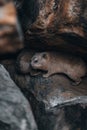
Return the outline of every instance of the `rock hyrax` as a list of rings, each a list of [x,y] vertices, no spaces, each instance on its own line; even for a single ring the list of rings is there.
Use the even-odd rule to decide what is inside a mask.
[[[56,52],[44,52],[40,53],[36,53],[32,58],[31,61],[31,65],[33,69],[35,69],[47,71],[47,73],[42,75],[44,76],[42,77],[48,77],[52,75],[57,73],[61,73],[66,75],[71,79],[76,82],[73,83],[76,85],[77,85],[81,82],[81,78],[85,76],[86,72],[86,65],[84,61],[79,57],[78,57],[68,54]]]

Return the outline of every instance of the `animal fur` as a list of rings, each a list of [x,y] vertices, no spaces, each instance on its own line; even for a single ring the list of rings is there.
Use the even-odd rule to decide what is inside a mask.
[[[54,74],[58,73],[62,73],[66,75],[75,82],[76,85],[80,83],[81,82],[81,78],[85,76],[86,72],[86,65],[84,61],[79,57],[74,56],[69,54],[60,53],[56,52],[44,52],[40,53],[37,53],[33,56],[31,60],[31,64],[32,68],[36,70],[36,69],[41,70],[47,71],[47,73],[42,76],[44,77],[48,77]]]
[[[33,55],[34,55],[34,51],[30,52],[32,51],[24,51],[20,53],[17,59],[16,64],[16,68],[18,71],[19,72],[23,74],[37,75],[39,72],[37,70],[33,70],[30,65],[30,61]]]

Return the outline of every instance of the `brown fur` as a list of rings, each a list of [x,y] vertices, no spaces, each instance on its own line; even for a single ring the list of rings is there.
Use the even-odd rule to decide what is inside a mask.
[[[81,58],[78,58],[69,54],[68,56],[68,54],[64,54],[55,52],[41,52],[43,53],[38,53],[33,56],[31,60],[31,65],[33,69],[37,69],[41,70],[48,71],[45,75],[42,76],[44,77],[48,77],[52,75],[57,73],[61,73],[65,74],[77,84],[79,84],[81,81],[81,77],[85,76],[86,72],[86,66],[84,62]]]
[[[35,52],[33,51],[23,51],[18,57],[16,63],[16,67],[19,72],[23,74],[27,74],[30,73],[30,75],[36,75],[40,73],[36,70],[33,70],[30,65],[30,61]]]

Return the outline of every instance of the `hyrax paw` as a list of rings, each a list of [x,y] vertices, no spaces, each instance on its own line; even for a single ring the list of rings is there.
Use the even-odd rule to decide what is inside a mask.
[[[34,72],[30,72],[31,77],[32,76],[36,76],[42,74],[40,72],[36,72],[32,71]]]
[[[81,82],[81,79],[75,82],[70,83],[74,86],[78,86]]]

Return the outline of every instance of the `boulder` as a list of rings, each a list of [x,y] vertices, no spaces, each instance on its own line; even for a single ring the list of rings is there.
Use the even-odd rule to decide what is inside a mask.
[[[38,126],[39,130],[59,130],[57,129],[64,130],[82,130],[80,129],[86,130],[87,128],[87,114],[86,116],[87,110],[87,88],[86,86],[87,82],[87,78],[83,80],[83,82],[78,86],[72,86],[67,78],[63,76],[60,76],[56,75],[49,78],[42,78],[41,76],[31,77],[27,75],[24,76],[24,81],[22,76],[20,76],[19,81],[16,74],[16,81],[15,81],[20,87],[22,91],[29,100],[32,106],[33,110]],[[22,81],[22,86],[20,82],[20,81]]]
[[[73,53],[84,54],[84,56],[87,52],[87,23],[87,0],[65,0],[67,1],[63,0],[30,0],[28,1],[26,0],[23,2],[22,9],[20,9],[19,15],[20,17],[22,26],[24,31],[25,37],[25,45],[28,47],[41,49],[45,50],[49,49],[60,50],[68,51]]]
[[[14,65],[15,61],[11,62],[3,61],[2,63],[10,73],[11,77],[20,88],[24,94],[30,102],[33,110],[34,115],[38,125],[39,130],[82,130],[86,130],[87,128],[87,85],[87,77],[83,78],[83,79],[80,85],[76,86],[71,85],[70,79],[63,75],[57,75],[57,74],[48,78],[43,78],[41,74],[37,76],[33,77],[27,74],[23,75],[19,73],[15,70]]]
[[[23,95],[20,90],[12,80],[10,77],[9,73],[8,73],[2,65],[0,65],[0,130],[37,130],[37,128],[34,118],[31,108],[28,101],[27,100]]]

